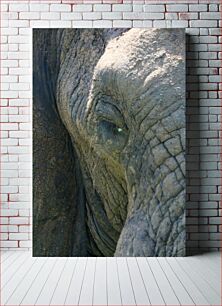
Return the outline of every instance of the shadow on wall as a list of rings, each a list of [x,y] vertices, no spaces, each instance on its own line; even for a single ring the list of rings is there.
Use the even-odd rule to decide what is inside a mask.
[[[187,234],[186,251],[186,255],[194,255],[200,253],[198,236],[199,230],[199,216],[200,194],[200,131],[199,108],[199,77],[197,73],[197,68],[195,64],[198,62],[198,51],[195,51],[195,44],[193,37],[189,35],[186,35],[186,56],[187,54],[186,63],[186,184],[187,188],[186,193],[187,193],[186,210],[186,228]]]

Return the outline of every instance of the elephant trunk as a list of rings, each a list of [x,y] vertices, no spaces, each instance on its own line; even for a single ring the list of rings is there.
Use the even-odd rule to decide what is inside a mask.
[[[185,144],[181,142],[185,132],[184,128],[181,127],[172,133],[167,133],[161,141],[148,140],[148,145],[141,143],[139,149],[135,150],[131,160],[126,168],[126,175],[128,194],[128,202],[127,217],[116,248],[115,256],[185,256],[185,163],[184,156]],[[138,156],[142,151],[146,152],[142,157]],[[154,138],[158,139],[158,133],[156,133]]]

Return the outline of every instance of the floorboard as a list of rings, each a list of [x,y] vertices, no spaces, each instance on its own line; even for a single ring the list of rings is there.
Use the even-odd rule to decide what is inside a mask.
[[[42,268],[36,276],[32,283],[31,281],[30,287],[28,291],[22,300],[20,304],[23,305],[35,305],[36,301],[37,301],[38,297],[42,290],[44,286],[48,281],[49,276],[50,276],[55,265],[57,260],[56,258],[48,258],[46,263],[44,264]]]
[[[162,270],[158,262],[157,258],[153,257],[155,258],[147,258],[147,261],[149,265],[157,282],[163,297],[166,303],[166,304],[173,305],[178,305],[180,304],[174,289],[170,283],[169,282]]]
[[[146,258],[142,258],[144,257],[140,258],[137,258],[137,263],[147,291],[151,305],[164,305],[166,304],[163,298],[162,294],[151,269],[147,262]]]
[[[69,288],[72,278],[74,271],[76,267],[77,258],[68,258],[68,259],[65,266],[60,278],[53,293],[52,300],[51,298],[50,305],[64,305]]]
[[[56,258],[32,257],[30,252],[15,252],[9,251],[2,253],[1,262],[1,305],[55,305],[59,306],[66,305],[101,305],[128,305],[172,305],[215,305],[221,305],[221,259],[219,253],[198,255],[193,257],[167,258],[131,258],[116,257],[100,258]]]
[[[187,291],[178,277],[174,272],[169,264],[165,259],[166,258],[158,258],[158,262],[169,283],[170,283],[172,288],[174,288],[174,291],[181,305],[195,305],[194,300],[193,302],[192,298]]]
[[[122,305],[121,293],[120,292],[120,285],[118,273],[117,264],[117,258],[108,257],[107,260],[107,299],[108,305]]]
[[[205,265],[202,261],[198,260],[194,257],[190,258],[189,259],[189,260],[193,269],[198,273],[199,273],[202,278],[219,294],[220,294],[221,290],[221,280],[220,273],[214,273],[209,266],[210,265]],[[218,265],[218,270],[220,266],[221,265]]]
[[[147,290],[145,286],[144,281],[141,275],[139,268],[135,259],[136,258],[131,257],[126,259],[129,273],[131,281],[132,286],[134,291],[135,298],[137,305],[150,305],[150,301],[148,295]]]
[[[206,299],[200,291],[195,283],[190,276],[190,275],[185,272],[178,263],[175,258],[171,257],[173,258],[166,258],[175,274],[177,274],[184,285],[187,291],[196,305],[209,305],[208,301]]]
[[[56,290],[59,280],[60,279],[65,267],[67,261],[67,257],[66,259],[60,258],[59,257],[53,266],[53,267],[41,291],[35,304],[36,305],[50,305],[51,300],[53,296],[55,290]]]
[[[130,277],[126,260],[126,258],[124,258],[118,257],[117,260],[118,277],[119,277],[120,288],[122,304],[125,305],[136,305],[135,294],[133,289],[132,284]]]
[[[106,258],[102,258],[102,257],[96,259],[95,276],[94,286],[93,295],[93,305],[107,305],[107,265]]]
[[[6,260],[11,256],[15,256],[15,253],[13,252],[7,251],[9,252],[5,251],[4,252],[0,252],[0,262],[2,263]]]
[[[77,261],[76,265],[70,284],[65,301],[65,305],[78,305],[83,281],[84,276],[86,268],[87,262],[87,258],[86,258],[80,257],[82,258],[78,258]]]
[[[30,259],[29,255],[27,254],[22,254],[16,262],[16,265],[15,263],[9,267],[6,271],[7,272],[1,272],[1,274],[3,282],[1,282],[1,291],[4,285],[5,287],[6,285],[13,277],[15,275],[22,269],[26,261],[26,260]]]
[[[192,281],[194,281],[199,290],[206,299],[207,300],[209,304],[215,305],[219,305],[220,303],[220,297],[216,292],[216,290],[211,287],[201,276],[200,273],[197,273],[194,268],[189,265],[185,260],[181,260],[176,259],[178,263],[181,267],[192,279]]]
[[[38,258],[34,264],[32,265],[27,274],[23,275],[23,278],[20,278],[20,283],[19,281],[14,291],[12,293],[11,291],[9,297],[7,300],[6,305],[19,305],[22,301],[26,294],[29,290],[30,286],[35,280],[35,279],[41,271],[42,268],[47,262],[48,261],[43,258]],[[11,283],[10,281],[10,283],[7,287],[9,290],[10,292]]]
[[[93,295],[95,276],[95,272],[96,262],[97,258],[93,257],[92,258],[88,258],[88,261],[86,267],[85,274],[83,279],[82,286],[80,294],[79,305],[92,305],[93,303]]]

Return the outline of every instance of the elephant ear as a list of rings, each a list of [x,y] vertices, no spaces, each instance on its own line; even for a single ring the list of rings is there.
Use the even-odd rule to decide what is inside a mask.
[[[78,159],[71,143],[70,137],[58,114],[55,98],[56,94],[55,92],[57,77],[60,67],[60,57],[61,53],[60,48],[63,30],[51,29],[34,29],[33,32],[33,256],[72,256],[72,249],[75,244],[75,251],[81,256],[87,255],[88,244],[84,219],[85,219],[85,198]],[[73,232],[81,232],[81,237],[77,237]]]
[[[81,80],[83,87],[79,86],[82,91],[82,95],[87,97],[95,64],[91,58],[92,66],[89,65],[90,51],[88,57],[84,56],[84,51],[80,48],[83,41],[88,42],[87,31],[71,29],[33,29],[33,36],[33,256],[88,256],[103,255],[98,248],[95,237],[92,237],[87,218],[91,220],[100,213],[98,206],[102,206],[100,199],[94,198],[99,205],[92,205],[96,203],[86,204],[86,193],[91,195],[97,193],[92,188],[88,192],[89,186],[84,181],[79,161],[77,142],[70,139],[70,135],[67,131],[68,123],[61,119],[61,112],[58,111],[58,107],[62,102],[58,100],[59,92],[70,80],[69,74],[73,72],[72,68],[75,63],[75,50],[81,49],[78,55],[79,61],[76,66],[75,73]],[[100,54],[104,53],[104,48],[109,40],[120,35],[129,29],[94,29],[97,39],[93,39],[89,48],[98,48]],[[110,226],[102,219],[101,228],[110,233]],[[93,217],[89,218],[89,205],[93,210]],[[71,129],[75,132],[75,136],[78,140],[78,129]],[[100,45],[99,40],[101,35],[104,44]],[[64,86],[58,86],[62,81]],[[64,91],[66,97],[69,91]],[[73,92],[72,84],[70,88]]]

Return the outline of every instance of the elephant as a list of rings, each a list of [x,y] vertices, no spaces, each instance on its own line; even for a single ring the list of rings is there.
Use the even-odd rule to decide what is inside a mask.
[[[185,225],[185,52],[185,34],[183,29],[133,29],[39,29],[33,30],[33,168],[34,189],[33,206],[33,256],[184,256],[186,236]]]

